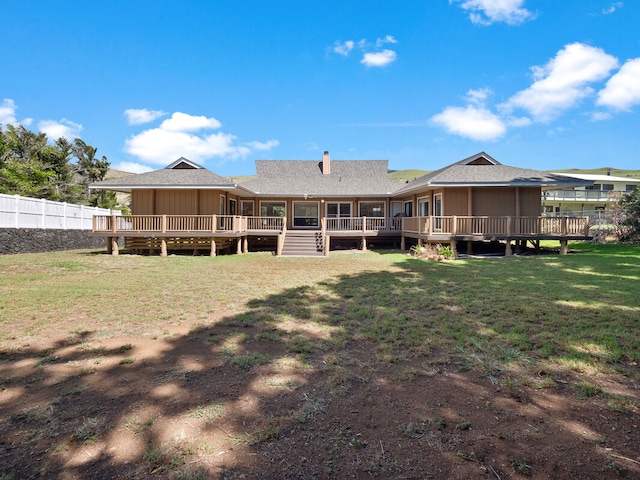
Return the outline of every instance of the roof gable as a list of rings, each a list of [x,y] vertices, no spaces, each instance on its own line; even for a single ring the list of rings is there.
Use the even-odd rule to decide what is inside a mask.
[[[567,177],[531,169],[527,169],[503,165],[483,151],[475,155],[428,174],[408,183],[400,192],[404,193],[426,187],[465,186],[523,186],[563,188],[573,186],[585,186],[594,183],[572,177]]]
[[[180,189],[201,188],[224,188],[231,189],[237,187],[234,182],[211,171],[185,158],[180,158],[165,168],[143,173],[101,181],[90,185],[91,189],[105,189],[118,191],[129,192],[133,189],[166,188]]]
[[[456,163],[458,165],[501,165],[499,162],[484,152],[477,153],[479,154],[471,156]]]
[[[183,157],[181,157],[172,163],[165,167],[165,169],[203,169],[203,167]]]

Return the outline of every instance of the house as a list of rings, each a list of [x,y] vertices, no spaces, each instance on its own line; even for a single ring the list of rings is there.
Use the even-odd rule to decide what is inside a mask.
[[[568,176],[590,182],[592,185],[576,186],[559,189],[551,189],[543,191],[542,202],[543,213],[550,215],[587,216],[593,219],[601,216],[611,204],[630,191],[637,189],[640,184],[640,179],[612,176],[609,171],[607,175],[557,173],[556,175]]]
[[[238,184],[183,158],[160,170],[96,183],[90,187],[130,193],[132,197],[132,215],[117,217],[95,217],[93,233],[106,237],[108,250],[117,254],[117,239],[124,236],[126,247],[136,250],[159,250],[163,255],[174,249],[206,250],[214,256],[219,249],[236,249],[237,254],[258,248],[272,248],[279,255],[295,254],[324,255],[347,242],[353,242],[364,250],[371,241],[399,244],[403,250],[408,244],[445,243],[455,249],[462,242],[470,252],[475,242],[504,241],[506,254],[511,254],[511,241],[521,246],[528,241],[537,242],[541,239],[557,239],[565,251],[568,239],[588,239],[588,221],[583,218],[560,217],[551,219],[540,216],[542,190],[586,186],[592,182],[569,177],[503,165],[484,151],[407,183],[396,182],[387,178],[388,160],[335,160],[325,151],[321,160],[256,160],[256,179]]]

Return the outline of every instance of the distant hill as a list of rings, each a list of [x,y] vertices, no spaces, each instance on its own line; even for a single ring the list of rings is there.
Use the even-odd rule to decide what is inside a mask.
[[[405,170],[390,170],[388,173],[388,178],[402,182],[411,181],[415,179],[430,173],[430,171],[417,169],[409,169]]]
[[[625,170],[606,167],[591,169],[554,169],[553,172],[572,174],[582,174],[605,175],[609,172],[610,176],[624,177],[638,179],[640,179],[640,170]]]
[[[105,174],[105,179],[112,179],[124,177],[132,175],[135,175],[132,173],[119,170],[109,169],[106,175]]]

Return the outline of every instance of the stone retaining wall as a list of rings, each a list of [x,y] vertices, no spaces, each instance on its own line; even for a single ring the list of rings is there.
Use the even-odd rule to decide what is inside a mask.
[[[0,229],[0,254],[10,254],[43,252],[59,250],[88,249],[96,248],[106,250],[106,238],[93,236],[89,230],[65,230],[43,229]]]

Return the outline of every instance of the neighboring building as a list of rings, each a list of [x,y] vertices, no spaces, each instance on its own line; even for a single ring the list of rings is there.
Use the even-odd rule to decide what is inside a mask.
[[[578,186],[560,189],[544,190],[542,197],[542,203],[543,213],[559,215],[588,216],[592,218],[599,218],[613,201],[617,200],[624,194],[637,188],[640,184],[640,179],[613,176],[609,175],[577,174],[556,173],[555,175],[566,176],[592,182],[592,185]]]
[[[164,169],[93,184],[91,188],[132,193],[132,215],[117,218],[95,217],[94,234],[108,237],[111,248],[117,249],[115,240],[123,235],[126,247],[142,250],[160,250],[163,254],[172,249],[210,250],[212,255],[221,247],[235,246],[238,253],[273,244],[277,254],[327,254],[329,250],[351,241],[366,249],[368,242],[395,242],[403,248],[409,243],[448,243],[455,249],[458,242],[465,242],[469,251],[473,242],[501,241],[506,243],[506,252],[510,253],[512,240],[522,243],[548,238],[560,240],[565,249],[567,238],[588,238],[588,226],[583,219],[557,219],[549,221],[540,216],[542,189],[560,189],[591,185],[590,181],[503,165],[483,152],[407,183],[400,183],[387,178],[388,162],[384,160],[332,160],[326,151],[321,160],[256,160],[257,178],[240,184],[219,176],[184,158],[179,159]]]

